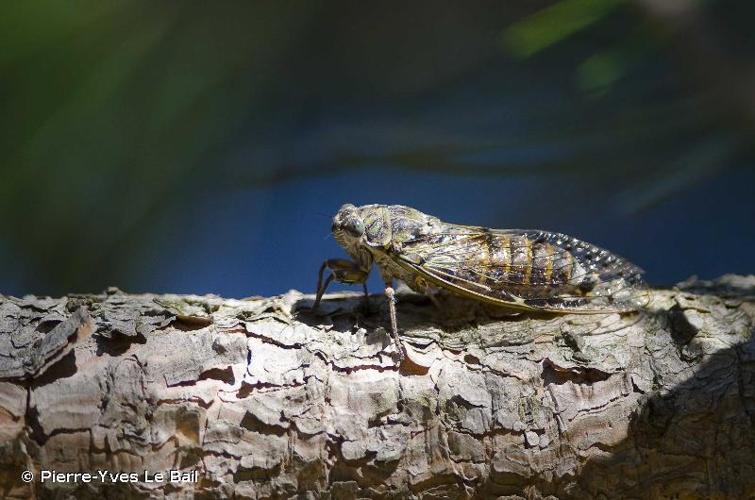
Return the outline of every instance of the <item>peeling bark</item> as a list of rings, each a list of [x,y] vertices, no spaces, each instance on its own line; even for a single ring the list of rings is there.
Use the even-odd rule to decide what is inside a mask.
[[[395,349],[385,329],[385,312],[380,297],[371,298],[372,312],[363,313],[358,295],[327,295],[319,315],[307,311],[314,297],[293,292],[274,298],[224,299],[212,296],[128,295],[114,289],[100,295],[74,295],[58,299],[0,297],[0,493],[5,497],[53,496],[58,498],[230,496],[241,498],[353,498],[358,497],[483,498],[500,496],[578,498],[744,498],[755,493],[755,341],[755,277],[726,276],[713,282],[690,280],[671,290],[657,290],[646,312],[626,315],[511,315],[477,304],[446,298],[442,312],[418,295],[399,295],[399,323],[409,359],[397,368]],[[39,480],[42,471],[136,473],[139,479],[54,482]],[[141,477],[171,470],[197,474],[196,480],[147,482]],[[30,484],[19,479],[25,469],[36,475]]]

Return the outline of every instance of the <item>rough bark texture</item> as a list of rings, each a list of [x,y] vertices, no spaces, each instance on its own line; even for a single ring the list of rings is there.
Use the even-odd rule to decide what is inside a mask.
[[[313,298],[294,291],[280,297],[231,300],[211,296],[129,295],[113,289],[102,295],[76,295],[57,299],[0,297],[0,494],[6,497],[53,496],[58,497],[205,496],[333,498],[378,497],[454,498],[507,496],[577,498],[743,498],[755,493],[755,344],[753,340],[755,277],[727,276],[713,282],[691,280],[670,291],[656,291],[647,312],[627,315],[515,316],[448,298],[440,312],[423,297],[401,294],[398,319],[410,359],[397,369],[394,347],[384,329],[386,308],[373,296],[371,314],[362,314],[356,295],[329,295],[319,316],[306,311]],[[139,481],[40,482],[42,470],[61,472],[136,472]],[[175,469],[198,473],[198,481],[145,483],[140,476]],[[32,483],[19,479],[25,469],[35,473]]]

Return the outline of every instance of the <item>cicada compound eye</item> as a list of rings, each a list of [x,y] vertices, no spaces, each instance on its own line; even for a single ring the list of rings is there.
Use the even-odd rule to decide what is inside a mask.
[[[363,221],[357,217],[350,217],[344,221],[343,228],[347,233],[356,238],[360,237],[364,234],[365,230]]]

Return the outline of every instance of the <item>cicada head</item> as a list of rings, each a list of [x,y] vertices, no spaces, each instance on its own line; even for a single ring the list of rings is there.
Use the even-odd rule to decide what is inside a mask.
[[[339,210],[333,219],[332,230],[334,236],[341,246],[351,246],[355,240],[360,240],[365,231],[365,226],[359,211],[353,204],[345,204]]]
[[[345,248],[350,254],[354,255],[357,248],[382,248],[390,243],[391,231],[391,215],[386,205],[368,205],[357,207],[351,204],[345,204],[339,210],[333,220],[332,231],[335,238],[341,246]]]
[[[333,219],[332,232],[337,242],[355,259],[359,261],[366,260],[359,256],[365,253],[365,244],[368,239],[366,232],[366,226],[362,207],[356,207],[351,204],[345,204],[339,210]]]
[[[386,233],[382,222],[387,222],[388,218],[381,206],[377,205],[370,205],[359,207],[349,204],[344,204],[333,218],[332,231],[337,242],[346,250],[348,254],[364,268],[367,269],[371,266],[373,259],[371,251],[384,237]]]

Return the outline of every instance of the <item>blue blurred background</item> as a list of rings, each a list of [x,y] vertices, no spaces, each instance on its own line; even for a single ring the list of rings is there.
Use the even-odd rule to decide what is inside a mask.
[[[312,292],[321,260],[344,255],[329,235],[330,219],[343,202],[408,204],[450,222],[499,227],[540,228],[572,234],[622,254],[646,269],[651,284],[668,285],[696,274],[707,279],[728,272],[751,273],[755,254],[753,140],[755,116],[755,40],[751,31],[755,4],[746,0],[654,2],[650,0],[515,1],[375,3],[331,2],[16,2],[5,6],[0,22],[0,208],[0,293],[16,295],[101,291],[112,284],[128,291],[211,293],[237,297],[281,293],[293,288]],[[375,275],[370,288],[380,289]]]

